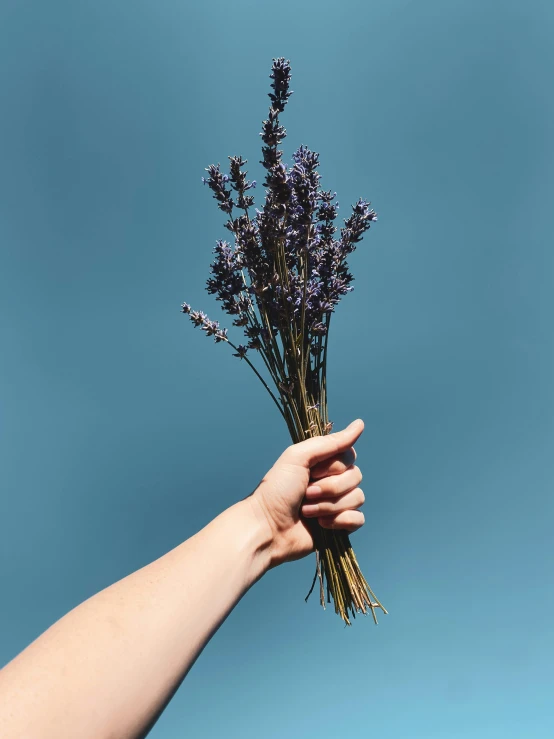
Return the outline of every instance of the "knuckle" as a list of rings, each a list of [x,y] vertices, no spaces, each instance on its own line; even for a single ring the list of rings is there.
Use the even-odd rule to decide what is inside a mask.
[[[337,503],[333,501],[331,501],[320,504],[321,508],[325,513],[327,515],[332,515],[340,511],[340,509],[337,505]]]
[[[357,466],[354,467],[354,468],[358,482],[358,484],[362,481],[363,477],[362,473],[359,467]]]
[[[365,502],[365,495],[362,489],[360,488],[358,488],[358,495],[359,505],[363,505]]]
[[[329,478],[328,486],[329,492],[333,495],[339,495],[341,491],[340,480],[340,476],[333,476]]]
[[[350,530],[354,531],[362,527],[365,522],[364,514],[360,511],[349,511],[347,516],[345,516],[345,524]]]

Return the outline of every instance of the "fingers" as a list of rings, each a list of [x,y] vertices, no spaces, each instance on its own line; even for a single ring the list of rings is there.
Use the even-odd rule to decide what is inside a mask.
[[[360,488],[356,488],[336,499],[320,499],[316,502],[311,502],[307,503],[302,506],[302,514],[307,517],[319,517],[335,516],[340,513],[351,510],[355,510],[363,505],[365,501],[365,496],[363,492]]]
[[[309,485],[306,491],[306,497],[308,500],[323,497],[335,497],[340,496],[356,488],[361,482],[363,478],[361,471],[358,467],[353,465],[341,474],[335,475],[320,479]]]
[[[317,464],[311,468],[311,479],[316,480],[333,475],[341,474],[354,464],[357,456],[354,446],[350,448],[338,455]]]
[[[319,523],[323,528],[332,529],[344,530],[351,533],[362,527],[365,521],[364,515],[361,511],[353,510],[349,510],[331,517],[323,517],[318,519]]]
[[[345,429],[339,432],[323,436],[318,436],[290,446],[283,454],[285,461],[310,468],[325,460],[340,454],[351,448],[363,432],[364,426],[362,419],[358,419],[352,423]]]
[[[317,480],[308,486],[305,497],[305,501],[301,509],[302,514],[308,518],[316,518],[323,528],[344,530],[352,532],[360,528],[364,523],[365,519],[363,513],[358,510],[365,502],[365,496],[359,485],[362,480],[362,474],[358,466],[352,465],[342,473],[328,476]]]

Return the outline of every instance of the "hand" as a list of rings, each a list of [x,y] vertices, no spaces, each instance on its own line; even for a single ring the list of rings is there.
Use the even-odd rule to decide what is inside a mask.
[[[364,502],[364,495],[359,485],[363,477],[358,467],[354,465],[356,454],[353,445],[363,431],[364,423],[358,419],[342,431],[329,435],[315,437],[288,447],[263,479],[259,486],[247,500],[255,509],[258,516],[265,518],[271,532],[271,567],[284,562],[299,559],[314,551],[315,543],[307,519],[316,519],[323,528],[345,530],[352,533],[364,524],[364,515],[359,509]]]

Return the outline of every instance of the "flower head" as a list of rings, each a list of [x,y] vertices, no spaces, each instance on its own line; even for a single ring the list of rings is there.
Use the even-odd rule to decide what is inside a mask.
[[[206,168],[209,176],[206,178],[202,177],[202,182],[208,185],[214,194],[213,196],[218,202],[218,207],[224,212],[230,214],[234,204],[232,199],[230,190],[227,185],[230,179],[228,175],[224,174],[220,171],[220,164],[212,165]]]
[[[213,336],[216,343],[223,341],[228,341],[226,328],[220,329],[219,322],[210,320],[204,312],[200,311],[196,311],[191,309],[190,305],[183,303],[182,308],[182,312],[188,314],[190,319],[195,327],[199,327],[205,332],[207,336]]]
[[[232,355],[242,359],[246,356],[248,348],[245,346],[241,344],[240,343],[237,347],[237,353],[236,353]]]
[[[336,192],[322,189],[318,153],[302,145],[294,152],[290,166],[284,162],[279,147],[287,134],[279,119],[290,97],[291,70],[289,61],[281,57],[272,61],[269,111],[261,130],[265,196],[263,203],[251,213],[256,182],[247,179],[247,160],[238,155],[229,157],[229,174],[222,172],[220,165],[211,164],[203,181],[211,190],[220,210],[228,216],[225,226],[232,236],[232,241],[216,241],[207,289],[233,318],[232,325],[244,331],[245,342],[236,347],[235,357],[243,359],[249,350],[259,351],[282,397],[295,398],[304,382],[313,400],[310,410],[318,409],[318,395],[327,348],[330,316],[343,296],[352,290],[353,276],[346,261],[377,217],[369,202],[359,198],[337,235],[338,202]],[[228,341],[227,330],[184,302],[181,309],[193,323],[218,342]]]

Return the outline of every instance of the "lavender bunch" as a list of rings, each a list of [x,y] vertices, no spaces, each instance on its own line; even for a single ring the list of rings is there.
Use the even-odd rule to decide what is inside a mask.
[[[217,240],[206,290],[222,303],[223,310],[233,318],[232,325],[244,331],[243,343],[232,343],[225,328],[183,302],[182,311],[216,343],[228,343],[234,350],[234,355],[248,364],[263,384],[286,423],[294,444],[310,437],[330,433],[333,424],[328,418],[326,371],[331,316],[342,297],[353,289],[347,259],[377,216],[364,199],[357,200],[339,232],[335,224],[338,214],[337,194],[320,188],[319,155],[302,145],[297,150],[290,165],[284,164],[279,147],[287,134],[279,119],[290,97],[291,64],[283,58],[273,59],[269,115],[262,125],[262,164],[265,170],[265,199],[262,208],[253,210],[255,181],[249,181],[244,167],[248,162],[239,156],[229,157],[229,173],[222,172],[219,164],[209,166],[203,182],[210,188],[219,208],[228,218],[225,224],[232,242]],[[316,543],[316,572],[307,600],[319,576],[321,605],[325,607],[325,583],[328,602],[334,601],[336,612],[350,625],[349,614],[371,612],[376,623],[375,609],[380,608],[386,613],[362,575],[346,531],[327,530],[310,520]]]

